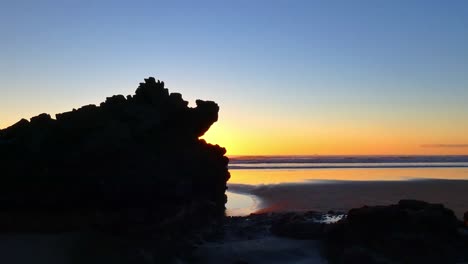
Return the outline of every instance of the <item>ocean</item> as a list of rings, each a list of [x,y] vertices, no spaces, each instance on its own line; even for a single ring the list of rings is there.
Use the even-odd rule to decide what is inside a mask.
[[[394,202],[400,197],[404,198],[437,199],[441,202],[448,202],[462,208],[465,202],[460,199],[455,202],[454,194],[450,190],[468,183],[468,156],[457,156],[239,156],[231,157],[229,166],[231,177],[228,183],[228,192],[227,215],[246,215],[256,212],[263,212],[267,208],[284,211],[297,210],[338,209],[347,210],[346,206],[335,206],[340,201],[328,202],[339,197],[352,200],[343,202],[343,204],[358,204],[362,202],[373,204],[384,204]],[[294,190],[300,192],[302,196],[311,199],[308,203],[302,200],[298,193],[289,193]],[[325,192],[336,192],[328,196]],[[318,190],[322,192],[319,197],[317,194]],[[468,200],[465,208],[468,210]],[[376,191],[381,187],[383,191]]]

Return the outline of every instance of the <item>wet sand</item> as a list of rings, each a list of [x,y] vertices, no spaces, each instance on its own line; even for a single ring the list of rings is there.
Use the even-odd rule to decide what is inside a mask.
[[[468,180],[420,180],[394,181],[327,181],[308,183],[293,183],[258,185],[230,184],[228,189],[232,192],[243,193],[257,196],[260,202],[255,213],[271,212],[300,211],[313,210],[324,212],[331,210],[345,212],[352,208],[361,207],[365,205],[385,205],[397,203],[400,199],[416,199],[434,203],[441,203],[455,212],[458,218],[462,218],[464,212],[468,211]]]
[[[225,263],[246,263],[273,264],[292,263],[299,264],[314,263],[319,264],[328,262],[320,255],[319,246],[319,241],[315,240],[298,240],[276,237],[271,235],[267,237],[234,241],[228,241],[221,243],[208,243],[204,244],[198,248],[195,254],[198,259],[198,263],[212,264]]]

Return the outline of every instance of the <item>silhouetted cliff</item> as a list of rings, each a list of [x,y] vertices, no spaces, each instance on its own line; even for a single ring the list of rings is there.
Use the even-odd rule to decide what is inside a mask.
[[[226,183],[229,177],[228,158],[224,156],[226,150],[218,145],[210,145],[200,138],[218,118],[219,107],[215,102],[196,100],[196,108],[190,108],[179,93],[169,93],[162,82],[149,78],[138,87],[134,96],[117,95],[108,98],[100,106],[88,105],[72,111],[56,115],[56,119],[52,119],[48,114],[41,114],[28,121],[24,119],[12,126],[0,131],[0,208],[3,212],[18,211],[61,212],[92,212],[107,219],[113,217],[113,226],[125,226],[134,222],[152,222],[155,229],[163,229],[172,224],[200,223],[224,213]]]

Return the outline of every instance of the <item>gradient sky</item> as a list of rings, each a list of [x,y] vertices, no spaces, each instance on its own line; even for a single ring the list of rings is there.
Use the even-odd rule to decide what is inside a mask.
[[[7,127],[22,118],[27,118],[43,112],[54,114],[91,103],[99,103],[112,94],[132,94],[144,77],[152,76],[165,81],[170,91],[179,92],[193,105],[196,98],[214,100],[221,106],[220,119],[205,136],[207,141],[227,147],[229,155],[256,154],[468,154],[468,1],[290,1],[87,1],[77,0],[47,1],[15,1],[2,1],[0,10],[0,127]]]

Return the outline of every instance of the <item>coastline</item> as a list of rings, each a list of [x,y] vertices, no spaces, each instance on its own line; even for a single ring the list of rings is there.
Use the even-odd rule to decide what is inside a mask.
[[[296,183],[288,183],[253,185],[241,184],[229,184],[229,192],[252,196],[258,201],[257,208],[253,213],[284,212],[291,211],[313,211],[326,212],[331,211],[346,212],[350,209],[367,205],[386,205],[395,203],[402,199],[414,199],[443,204],[454,211],[458,219],[463,219],[463,215],[468,209],[468,197],[465,192],[468,188],[468,180],[426,179],[419,179],[415,180],[385,181],[323,181]]]

